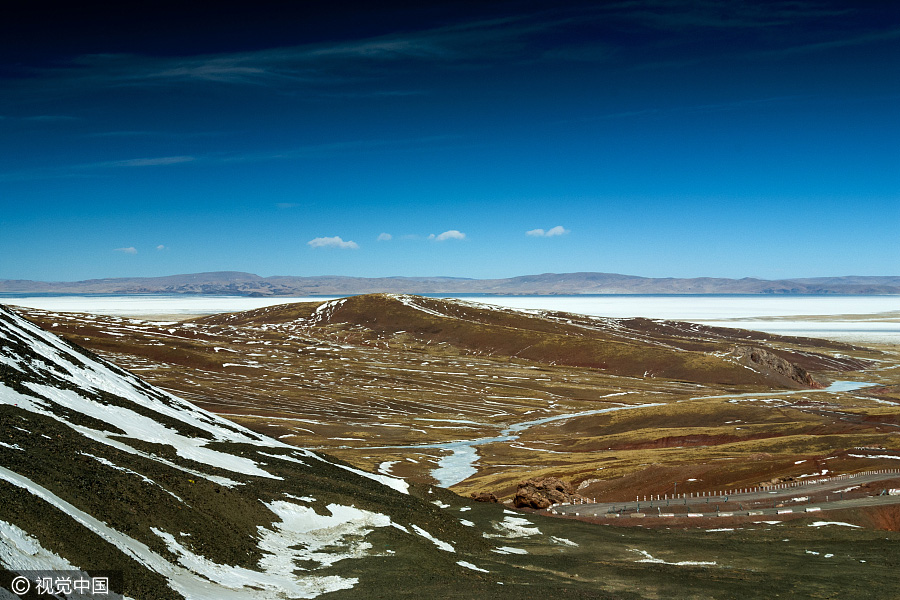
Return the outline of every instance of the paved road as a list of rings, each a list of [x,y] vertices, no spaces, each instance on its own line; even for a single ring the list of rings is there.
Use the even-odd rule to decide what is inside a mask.
[[[635,513],[651,516],[727,516],[766,515],[811,512],[844,508],[900,503],[900,495],[871,496],[867,497],[844,498],[846,489],[868,483],[900,479],[900,470],[891,472],[873,472],[809,481],[797,482],[761,489],[711,492],[706,495],[680,495],[676,498],[641,497],[639,501],[560,505],[555,506],[550,509],[553,514],[588,516],[598,516],[613,515],[628,516]]]

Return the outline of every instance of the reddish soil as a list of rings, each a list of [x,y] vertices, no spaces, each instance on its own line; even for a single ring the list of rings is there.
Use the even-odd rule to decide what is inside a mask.
[[[654,449],[675,447],[708,446],[775,437],[779,437],[783,434],[771,433],[759,433],[742,436],[721,434],[717,435],[695,434],[687,436],[670,436],[647,441],[614,445],[609,450],[625,450]]]
[[[900,531],[900,505],[890,505],[888,506],[879,506],[860,510],[860,525],[882,530],[893,531]]]

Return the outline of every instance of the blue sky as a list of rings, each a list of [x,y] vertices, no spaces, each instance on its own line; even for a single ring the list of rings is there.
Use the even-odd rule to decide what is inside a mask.
[[[255,2],[235,11],[200,2],[181,8],[91,8],[90,3],[53,13],[37,1],[0,25],[0,279],[61,280],[235,270],[267,275],[303,275],[504,277],[545,272],[601,271],[660,277],[765,277],[898,274],[900,243],[900,7],[891,2],[626,0],[604,3],[539,2],[431,3],[423,9],[387,2],[361,9],[350,4]]]

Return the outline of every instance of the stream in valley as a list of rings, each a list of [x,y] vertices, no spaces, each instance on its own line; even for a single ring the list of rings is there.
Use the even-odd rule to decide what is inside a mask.
[[[518,433],[532,427],[555,421],[564,420],[583,416],[656,406],[661,406],[659,402],[637,405],[626,405],[559,415],[518,423],[504,428],[498,436],[426,445],[419,445],[406,448],[435,448],[449,450],[450,454],[438,460],[438,467],[430,473],[436,479],[441,487],[448,487],[457,484],[478,472],[474,465],[478,457],[476,446],[498,442],[509,442],[518,439]]]
[[[477,446],[493,443],[515,441],[523,431],[532,427],[551,422],[570,419],[585,416],[619,411],[661,406],[661,402],[635,405],[626,405],[559,415],[517,423],[502,429],[497,436],[441,443],[410,446],[397,446],[391,448],[428,448],[445,450],[450,452],[438,461],[438,466],[430,473],[437,481],[439,486],[446,488],[459,483],[478,472],[475,466],[478,456]],[[849,381],[836,381],[824,389],[809,389],[759,393],[746,393],[715,396],[703,396],[691,399],[713,398],[718,399],[734,399],[760,397],[767,398],[803,393],[831,393],[852,391],[874,385],[873,383]]]

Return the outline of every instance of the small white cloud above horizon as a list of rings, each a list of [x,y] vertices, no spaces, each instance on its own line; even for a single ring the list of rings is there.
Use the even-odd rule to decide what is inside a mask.
[[[340,236],[335,236],[333,237],[317,237],[307,242],[308,245],[313,248],[327,247],[331,247],[343,249],[358,249],[359,245],[353,241],[344,241]]]
[[[527,236],[536,237],[553,237],[567,234],[571,231],[560,225],[545,231],[546,230],[539,228],[525,232]]]
[[[159,251],[163,251],[167,249],[168,248],[164,245],[160,244],[161,245],[156,246],[156,250]]]
[[[444,241],[454,239],[458,240],[462,240],[466,239],[466,234],[461,232],[457,230],[449,230],[437,235],[433,234],[429,235],[428,239],[436,241]]]
[[[393,239],[392,235],[388,233],[382,233],[377,236],[377,241],[389,241]]]
[[[125,247],[121,248],[118,248],[113,251],[120,252],[126,254],[137,254],[138,252],[136,248],[134,247]]]

